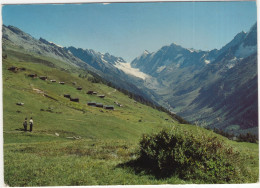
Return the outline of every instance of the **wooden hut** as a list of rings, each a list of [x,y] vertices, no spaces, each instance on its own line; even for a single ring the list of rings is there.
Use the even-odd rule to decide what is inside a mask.
[[[20,71],[25,71],[27,69],[23,67],[18,69],[22,70]]]
[[[56,80],[49,80],[52,82],[56,82]]]
[[[9,71],[16,72],[18,71],[18,67],[12,66],[8,68]]]
[[[28,77],[36,78],[37,76],[37,74],[29,74]]]
[[[39,78],[42,80],[47,80],[47,76],[40,76]]]
[[[19,103],[16,103],[16,105],[23,106],[25,104],[21,102],[17,102]]]
[[[88,91],[87,94],[91,94],[92,96],[93,92],[94,91]]]
[[[92,94],[96,95],[98,93],[94,91]]]
[[[98,107],[103,108],[103,104],[101,103],[96,103],[96,107]]]
[[[69,98],[70,98],[70,94],[64,94],[64,97]]]
[[[107,105],[102,107],[105,109],[112,110],[114,110],[114,106],[112,105]]]
[[[77,90],[82,90],[82,87],[77,87]]]
[[[79,98],[74,98],[70,97],[70,101],[75,102],[79,102]]]
[[[88,102],[88,104],[87,102],[88,106],[96,106],[96,102]]]
[[[66,83],[64,82],[59,82],[59,84],[64,85]]]
[[[99,98],[104,98],[106,96],[104,95],[98,95]]]

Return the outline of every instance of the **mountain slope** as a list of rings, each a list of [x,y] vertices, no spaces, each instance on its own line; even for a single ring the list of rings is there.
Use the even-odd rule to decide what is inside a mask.
[[[189,120],[205,126],[221,128],[227,131],[233,130],[237,133],[250,131],[257,134],[258,124],[257,91],[257,45],[256,24],[254,24],[248,33],[243,32],[239,33],[226,45],[219,50],[205,51],[196,51],[183,48],[175,44],[169,46],[165,46],[156,52],[152,53],[146,52],[131,62],[132,66],[139,68],[146,73],[151,75],[158,84],[149,83],[149,80],[142,85],[155,92],[160,104],[179,114]]]
[[[188,132],[198,135],[211,135],[220,140],[226,145],[230,145],[245,158],[244,162],[250,170],[248,182],[256,182],[258,175],[258,145],[250,143],[237,143],[205,129],[196,126],[179,124],[167,114],[143,105],[114,89],[100,83],[91,83],[87,78],[77,77],[82,70],[71,67],[66,70],[58,68],[62,63],[52,58],[24,53],[19,51],[4,50],[3,54],[8,56],[3,61],[3,107],[4,163],[4,176],[5,184],[16,187],[23,186],[38,186],[115,185],[130,184],[134,185],[153,184],[171,184],[206,183],[202,180],[184,180],[177,176],[158,179],[148,172],[132,165],[126,166],[138,157],[138,144],[142,134],[149,134],[165,129],[173,130],[184,134]],[[25,117],[33,117],[34,123],[33,132],[24,132],[21,127]],[[109,105],[114,104],[116,110],[112,111],[85,105],[89,101],[94,101]],[[95,95],[86,95],[87,90],[93,90],[101,94],[105,94],[105,98],[100,98]],[[40,75],[49,75],[46,81],[37,78],[27,77],[32,73]],[[73,102],[62,95],[69,94],[73,97],[79,97],[79,102]],[[20,68],[15,72],[8,70],[12,66]],[[60,85],[58,81],[65,81],[65,85]],[[115,106],[114,101],[124,106]],[[82,86],[83,90],[76,90],[78,86]],[[21,106],[15,104],[20,102],[25,103]],[[54,66],[49,66],[51,62]],[[55,78],[56,82],[51,81]]]
[[[88,80],[89,74],[84,78],[77,76],[85,72],[74,66],[68,66],[64,69],[60,69],[65,63],[53,58],[34,55],[18,48],[11,50],[5,42],[3,53],[5,57],[2,64],[3,70],[3,101],[4,161],[5,169],[4,173],[5,183],[10,186],[86,185],[107,184],[123,184],[126,180],[130,184],[141,184],[145,182],[156,183],[157,181],[150,180],[149,175],[141,176],[119,167],[120,163],[136,158],[135,149],[142,134],[148,133],[179,124],[167,114],[135,101],[119,91],[100,83],[93,83]],[[33,132],[23,132],[23,123],[25,117],[34,119]],[[114,105],[114,111],[93,107],[87,105],[91,100],[106,105]],[[96,95],[86,95],[87,90],[97,91],[99,95],[105,94],[105,98],[100,98]],[[70,94],[72,98],[79,98],[79,102],[73,102],[63,96],[65,94]],[[181,179],[176,178],[168,181],[181,183]],[[39,76],[45,76],[49,76],[46,81],[39,79]],[[38,78],[30,78],[28,74],[37,74]],[[18,67],[17,71],[7,70],[11,67]],[[66,83],[63,85],[59,84],[60,80]],[[80,86],[83,90],[76,90]],[[17,103],[24,103],[18,106]],[[56,80],[56,82],[49,81]]]
[[[10,50],[17,49],[21,49],[26,53],[38,54],[36,56],[44,56],[53,58],[62,61],[63,63],[62,67],[71,66],[85,70],[87,70],[98,75],[109,82],[113,84],[115,87],[123,89],[131,92],[138,96],[142,96],[148,100],[152,101],[149,96],[135,85],[135,83],[140,81],[140,78],[135,76],[126,74],[125,72],[117,68],[115,65],[121,64],[126,62],[122,58],[113,56],[107,53],[103,54],[90,50],[77,49],[73,47],[65,48],[41,38],[38,40],[34,38],[28,34],[13,26],[7,26],[3,25],[3,43],[8,44],[2,47]]]
[[[139,83],[144,81],[143,80],[148,76],[141,72],[141,74],[136,72],[136,69],[132,69],[128,63],[124,59],[120,57],[116,57],[107,53],[103,54],[99,52],[95,52],[94,50],[90,49],[84,49],[72,47],[67,47],[69,48],[65,48],[68,52],[80,59],[88,65],[92,67],[96,70],[100,72],[100,76],[112,83],[116,86],[131,92],[135,94],[143,97],[150,101],[152,101],[156,104],[158,104],[157,102],[152,100],[153,94],[148,91],[144,92],[143,88],[138,87]]]

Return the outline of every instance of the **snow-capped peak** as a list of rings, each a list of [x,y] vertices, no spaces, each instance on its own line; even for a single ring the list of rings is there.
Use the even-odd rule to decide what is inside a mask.
[[[146,55],[150,54],[151,53],[147,50],[144,50],[143,54]]]
[[[62,46],[50,41],[48,41],[49,43],[59,47],[62,48],[64,47]]]

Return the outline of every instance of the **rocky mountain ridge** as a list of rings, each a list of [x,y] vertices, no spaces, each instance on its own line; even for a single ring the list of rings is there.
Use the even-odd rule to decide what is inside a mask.
[[[131,65],[152,76],[158,84],[150,84],[144,82],[144,86],[155,92],[159,100],[159,103],[187,119],[195,123],[205,126],[220,128],[229,131],[249,131],[253,132],[258,129],[258,100],[257,96],[258,90],[257,85],[257,26],[255,23],[248,33],[240,32],[226,45],[219,50],[215,49],[210,51],[196,51],[184,48],[174,43],[168,46],[165,46],[156,52],[143,54],[131,62]]]

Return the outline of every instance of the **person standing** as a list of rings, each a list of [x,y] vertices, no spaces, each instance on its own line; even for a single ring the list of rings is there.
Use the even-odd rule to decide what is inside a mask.
[[[30,132],[32,132],[33,122],[33,120],[31,116],[29,123],[30,125]]]
[[[27,119],[26,117],[23,123],[24,129],[25,132],[27,132]]]

